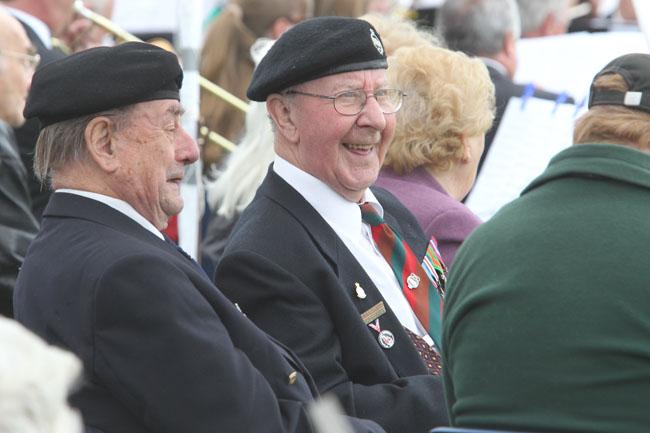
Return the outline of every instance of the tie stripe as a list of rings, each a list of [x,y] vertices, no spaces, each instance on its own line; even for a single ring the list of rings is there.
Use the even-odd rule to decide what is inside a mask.
[[[390,266],[395,276],[402,288],[403,293],[415,315],[439,348],[441,339],[442,291],[440,279],[445,278],[436,273],[436,267],[444,272],[444,266],[434,250],[435,242],[431,242],[427,251],[427,256],[431,255],[433,257],[425,257],[425,262],[421,265],[418,261],[416,256],[406,242],[386,224],[370,203],[365,203],[360,206],[363,221],[370,225],[373,239],[379,251]],[[420,284],[412,289],[408,287],[408,279],[413,273],[420,279]],[[433,278],[422,266],[433,267]]]

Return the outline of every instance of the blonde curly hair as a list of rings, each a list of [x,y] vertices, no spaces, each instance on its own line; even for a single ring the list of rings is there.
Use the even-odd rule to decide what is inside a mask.
[[[485,65],[480,60],[470,58],[465,54],[430,45],[422,45],[415,47],[404,47],[397,49],[389,59],[388,78],[391,86],[403,90],[406,94],[403,106],[397,116],[397,124],[394,138],[389,148],[384,164],[399,174],[407,173],[420,166],[430,166],[439,170],[448,170],[453,162],[462,159],[464,148],[461,136],[471,137],[486,133],[492,125],[495,101],[494,88]]]

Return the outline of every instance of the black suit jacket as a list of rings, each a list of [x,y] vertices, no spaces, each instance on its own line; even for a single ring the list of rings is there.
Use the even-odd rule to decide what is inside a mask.
[[[31,203],[27,186],[27,173],[20,158],[18,149],[14,141],[13,132],[9,126],[0,119],[0,314],[10,317],[13,317],[12,300],[12,294],[18,272],[25,256],[29,245],[38,231],[38,224],[31,212]]]
[[[264,330],[294,350],[308,367],[321,392],[336,392],[348,414],[373,419],[390,433],[425,432],[435,426],[447,424],[447,414],[439,378],[427,374],[426,368],[402,326],[372,281],[341,240],[320,215],[302,196],[270,169],[254,200],[240,217],[216,271],[216,282],[226,295],[239,304],[247,315]],[[385,210],[385,220],[403,236],[419,257],[424,255],[427,242],[413,216],[387,191],[376,188],[375,193]],[[360,315],[382,301],[387,311],[379,320],[382,329],[390,330],[395,335],[395,346],[385,350],[378,344],[377,333],[362,322]],[[355,295],[355,282],[364,288],[367,297],[363,300]]]
[[[510,78],[491,66],[487,65],[490,77],[495,87],[496,111],[495,117],[492,128],[486,133],[485,145],[485,149],[481,157],[479,164],[479,172],[487,155],[509,101],[513,97],[522,97],[526,86],[514,83]],[[533,97],[550,100],[557,100],[558,94],[537,89],[536,88]],[[574,103],[573,99],[569,97],[565,102],[570,103]]]
[[[220,292],[193,261],[125,215],[97,201],[66,193],[55,193],[44,213],[41,231],[29,249],[15,289],[14,304],[16,318],[47,341],[72,351],[83,360],[86,379],[73,401],[81,410],[87,424],[106,433],[174,432],[179,433],[246,433],[312,432],[304,406],[316,392],[311,378],[301,363],[290,351],[275,343],[249,320]],[[359,432],[378,432],[380,427],[366,421],[354,420]]]
[[[29,119],[20,127],[14,129],[17,142],[19,147],[21,158],[28,172],[28,186],[32,203],[32,211],[35,217],[39,220],[44,209],[48,202],[51,192],[48,185],[43,185],[35,178],[33,167],[35,146],[39,135],[40,125],[37,119]],[[41,58],[38,68],[55,60],[65,57],[65,53],[57,48],[50,49],[45,46],[34,30],[25,23],[19,20],[26,32],[28,37],[36,49]]]

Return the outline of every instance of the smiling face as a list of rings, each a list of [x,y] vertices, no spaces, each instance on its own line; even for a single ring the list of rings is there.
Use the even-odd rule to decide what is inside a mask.
[[[301,95],[292,95],[289,102],[291,120],[297,132],[291,142],[278,141],[278,153],[294,165],[324,182],[347,200],[357,202],[362,198],[366,189],[375,182],[385,157],[388,146],[393,137],[395,126],[395,114],[383,114],[374,97],[368,97],[365,107],[359,114],[352,116],[341,115],[335,109],[331,100]],[[296,87],[295,90],[323,95],[334,95],[343,91],[361,89],[369,95],[380,89],[387,87],[386,70],[377,69],[338,74],[325,77],[308,82]]]
[[[184,167],[198,159],[199,151],[196,143],[181,126],[182,109],[180,103],[174,100],[158,100],[136,104],[129,116],[128,125],[115,133],[116,150],[120,165],[115,174],[116,184],[113,188],[119,198],[127,202],[159,229],[165,228],[169,217],[182,211],[183,202],[180,192],[180,184],[184,174]]]

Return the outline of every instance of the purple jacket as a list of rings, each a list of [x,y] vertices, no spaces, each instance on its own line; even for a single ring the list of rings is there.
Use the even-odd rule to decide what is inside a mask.
[[[396,174],[392,169],[384,167],[381,171],[375,185],[386,189],[396,196],[414,215],[428,237],[433,237],[437,240],[440,252],[448,268],[451,268],[457,250],[466,237],[481,223],[480,219],[463,204],[450,196],[432,175],[422,167],[417,168],[410,173],[402,176]]]

